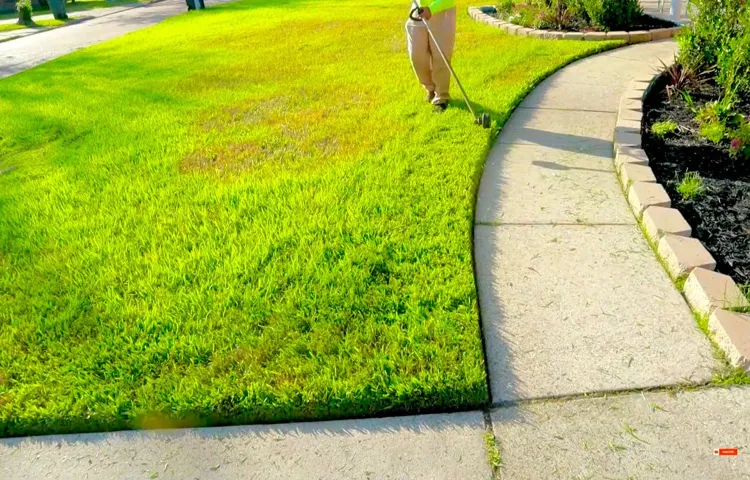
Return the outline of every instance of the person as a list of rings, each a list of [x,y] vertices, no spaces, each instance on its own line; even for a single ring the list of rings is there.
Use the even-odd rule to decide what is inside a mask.
[[[406,24],[408,51],[415,74],[426,92],[426,100],[432,104],[439,111],[446,110],[450,98],[449,90],[450,84],[450,72],[447,65],[440,55],[422,20],[427,21],[446,58],[450,62],[454,47],[456,27],[456,7],[455,0],[431,0],[430,4],[422,7],[421,12],[416,14],[421,20],[417,21],[409,19]]]

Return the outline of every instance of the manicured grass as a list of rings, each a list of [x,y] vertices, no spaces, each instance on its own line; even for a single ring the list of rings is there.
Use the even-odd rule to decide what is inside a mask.
[[[475,191],[493,133],[475,126],[458,100],[445,114],[432,114],[414,77],[405,52],[405,6],[386,0],[320,0],[315,2],[250,0],[177,17],[155,27],[82,51],[0,82],[0,302],[0,435],[165,426],[281,421],[468,408],[483,404],[488,399],[472,264],[472,228]],[[501,123],[535,82],[570,60],[612,46],[604,43],[543,41],[511,36],[470,21],[461,2],[455,66],[478,105]]]
[[[66,9],[67,13],[83,11],[94,9],[113,7],[145,2],[147,0],[114,0],[110,1],[106,0],[79,0],[74,3],[66,3]],[[52,12],[47,8],[35,8],[32,15],[40,15],[49,14]],[[17,17],[17,12],[0,13],[0,20]]]
[[[35,22],[35,27],[42,28],[51,28],[61,26],[67,22],[63,20],[49,19],[51,20],[41,20]],[[21,29],[30,28],[24,25],[10,24],[0,25],[0,32],[17,30]]]
[[[4,25],[0,25],[0,32],[3,32],[17,30],[28,28],[24,25],[12,24],[8,24]]]

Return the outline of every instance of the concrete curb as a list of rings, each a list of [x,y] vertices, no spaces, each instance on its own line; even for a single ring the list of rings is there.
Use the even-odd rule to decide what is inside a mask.
[[[666,28],[662,28],[645,31],[635,31],[627,32],[623,31],[607,32],[568,32],[526,28],[494,17],[489,13],[494,11],[494,7],[486,6],[482,7],[469,7],[468,12],[471,18],[478,22],[498,28],[510,34],[552,40],[573,40],[596,41],[619,40],[631,44],[671,38],[675,36],[680,32],[682,27],[678,26]]]
[[[750,308],[750,303],[740,291],[731,277],[714,271],[716,267],[716,261],[699,240],[691,237],[692,229],[679,211],[671,207],[671,200],[662,185],[658,183],[649,165],[649,160],[642,146],[643,101],[659,74],[635,78],[621,98],[614,138],[615,168],[628,201],[634,214],[643,227],[645,234],[654,247],[665,268],[674,279],[686,279],[683,290],[686,301],[695,313],[709,319],[708,326],[717,344],[725,351],[730,362],[750,373],[750,315],[731,310]]]

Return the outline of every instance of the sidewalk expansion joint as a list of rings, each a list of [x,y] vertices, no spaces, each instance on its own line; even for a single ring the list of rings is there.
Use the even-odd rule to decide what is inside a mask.
[[[726,388],[715,384],[711,380],[700,383],[682,383],[643,388],[639,388],[616,390],[607,390],[555,396],[540,397],[531,399],[509,400],[494,402],[490,405],[491,409],[515,407],[540,403],[559,402],[564,402],[576,400],[615,397],[621,397],[638,393],[660,393],[680,391],[694,391]]]
[[[638,225],[635,222],[629,223],[599,223],[577,222],[475,222],[475,226],[487,226],[491,227],[512,226],[575,226],[588,227],[605,226],[626,227],[624,226],[633,227]]]
[[[611,114],[616,115],[618,110],[600,110],[596,109],[574,108],[569,108],[547,107],[533,107],[519,106],[518,109],[529,110],[537,110],[560,111],[565,111],[587,113],[598,113]]]

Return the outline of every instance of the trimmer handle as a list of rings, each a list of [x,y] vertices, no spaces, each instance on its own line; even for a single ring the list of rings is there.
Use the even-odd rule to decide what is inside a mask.
[[[414,15],[416,13],[420,15],[423,13],[423,8],[419,7],[416,7],[411,10],[409,17],[412,21],[418,22],[423,20],[421,18]]]

